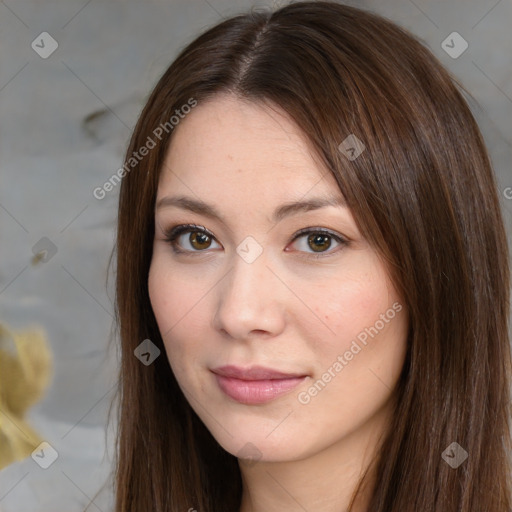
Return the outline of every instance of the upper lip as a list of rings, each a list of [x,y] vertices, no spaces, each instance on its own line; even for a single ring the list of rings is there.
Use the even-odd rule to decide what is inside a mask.
[[[239,367],[232,365],[227,365],[210,370],[214,373],[221,376],[234,378],[242,380],[257,380],[280,379],[286,379],[307,376],[304,374],[293,372],[285,372],[260,366],[253,366],[246,368]]]

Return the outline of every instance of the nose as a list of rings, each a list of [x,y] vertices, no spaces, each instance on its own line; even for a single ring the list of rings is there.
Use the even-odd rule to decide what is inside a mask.
[[[238,340],[246,340],[255,336],[275,337],[283,331],[285,324],[286,302],[286,288],[270,268],[264,252],[255,261],[248,263],[236,254],[233,258],[232,267],[225,278],[220,282],[217,291],[217,302],[213,322],[214,328],[225,336]]]

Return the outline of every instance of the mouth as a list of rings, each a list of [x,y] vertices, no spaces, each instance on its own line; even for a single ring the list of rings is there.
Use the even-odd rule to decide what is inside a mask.
[[[248,405],[262,404],[275,399],[289,392],[305,380],[308,375],[304,374],[290,372],[285,372],[269,368],[259,366],[255,366],[248,368],[242,368],[234,366],[224,366],[211,370],[214,374],[218,385],[221,391],[226,395],[237,402]]]

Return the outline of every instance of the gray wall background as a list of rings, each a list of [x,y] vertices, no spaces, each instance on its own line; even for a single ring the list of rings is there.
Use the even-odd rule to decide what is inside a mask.
[[[45,398],[29,412],[29,421],[58,453],[58,458],[47,470],[40,467],[29,457],[0,471],[0,509],[4,512],[48,512],[92,510],[109,511],[113,503],[107,488],[96,496],[108,476],[113,455],[112,430],[106,432],[106,420],[117,372],[117,354],[106,347],[112,322],[113,278],[106,284],[108,261],[114,242],[118,188],[99,201],[92,196],[94,188],[102,185],[120,166],[129,135],[148,94],[179,49],[213,23],[254,6],[271,8],[285,2],[261,2],[218,0],[149,0],[141,3],[133,0],[0,0],[0,167],[2,174],[0,193],[0,320],[17,329],[40,324],[46,331],[54,356],[55,374]],[[479,104],[473,110],[486,139],[497,174],[499,191],[509,234],[512,228],[512,85],[512,0],[381,0],[347,2],[380,13],[415,33],[469,90]],[[462,55],[454,59],[443,50],[442,42],[456,30],[470,45]],[[45,237],[53,243],[56,253],[45,262],[32,265],[33,247],[52,249]],[[33,40],[49,52],[51,40],[43,32],[49,33],[59,46],[48,58],[42,58],[31,46]]]

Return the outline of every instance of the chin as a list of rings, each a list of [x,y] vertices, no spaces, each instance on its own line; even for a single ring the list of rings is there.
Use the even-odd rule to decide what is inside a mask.
[[[224,450],[242,460],[265,462],[280,462],[298,460],[307,456],[308,446],[305,442],[304,436],[299,434],[298,429],[294,427],[294,432],[291,432],[283,426],[279,426],[275,429],[279,422],[272,422],[270,429],[268,421],[259,420],[255,418],[248,418],[244,420],[239,419],[222,423],[223,428],[217,424],[214,426],[210,424],[206,425],[212,435]]]

